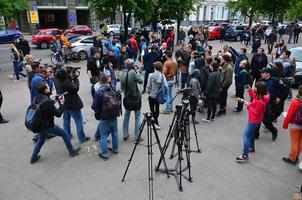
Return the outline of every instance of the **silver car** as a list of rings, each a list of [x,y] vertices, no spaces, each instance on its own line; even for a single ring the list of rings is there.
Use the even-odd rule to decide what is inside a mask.
[[[72,53],[73,52],[79,53],[78,54],[82,61],[83,60],[88,59],[86,58],[90,56],[90,50],[92,46],[93,48],[93,37],[91,36],[79,36],[81,37],[77,37],[71,40],[70,39]]]

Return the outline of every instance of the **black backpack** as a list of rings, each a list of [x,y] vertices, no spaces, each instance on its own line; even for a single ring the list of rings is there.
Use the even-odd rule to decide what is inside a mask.
[[[100,92],[103,93],[103,98],[101,107],[99,110],[95,111],[95,117],[97,120],[101,120],[101,114],[104,120],[109,120],[120,115],[121,111],[121,100],[114,90],[109,87],[107,87],[102,89],[101,88]]]
[[[36,101],[36,96],[33,100],[33,103],[29,106],[25,115],[25,124],[26,128],[34,133],[40,132],[43,128],[44,122],[44,118],[43,116],[40,108],[42,104],[48,100],[48,98],[43,99],[40,103],[35,103]]]

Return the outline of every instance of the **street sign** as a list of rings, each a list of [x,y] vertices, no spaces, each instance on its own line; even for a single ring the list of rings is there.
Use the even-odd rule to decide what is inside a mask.
[[[77,19],[76,12],[70,12],[69,15],[69,22],[72,23],[77,23]]]
[[[37,6],[33,6],[33,11],[37,11],[37,9],[38,11]]]
[[[30,19],[32,24],[38,24],[39,22],[39,20],[38,11],[30,11]]]

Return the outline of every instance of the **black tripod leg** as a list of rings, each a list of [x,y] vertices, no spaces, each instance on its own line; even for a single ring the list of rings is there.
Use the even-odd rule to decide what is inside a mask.
[[[186,141],[187,143],[185,146],[186,157],[187,161],[187,167],[189,172],[188,172],[189,174],[188,181],[193,182],[192,180],[191,173],[191,169],[190,154],[191,150],[190,149],[190,141]]]
[[[153,147],[152,140],[152,128],[154,127],[150,127],[155,124],[148,122],[147,131],[147,137],[148,143],[147,148],[148,146],[148,166],[149,184],[149,200],[153,200],[153,169],[152,171],[153,165],[153,155],[152,145]]]
[[[195,137],[197,148],[197,150],[195,151],[192,152],[196,152],[201,153],[201,149],[199,145],[197,133],[196,128],[195,118],[192,117],[194,131]]]
[[[168,170],[164,154],[162,146],[161,146],[159,138],[157,132],[155,128],[155,126],[156,125],[152,124],[153,126],[154,134],[159,148],[161,155],[160,162],[162,161],[164,163],[165,171],[168,172]],[[159,164],[155,169],[155,171],[158,171],[160,163]],[[167,176],[169,179],[169,175],[167,172]]]
[[[182,182],[182,158],[183,160],[182,155],[182,146],[181,142],[177,142],[179,143],[178,146],[178,152],[179,168],[179,175],[178,173],[179,179],[179,184],[178,188],[179,186],[179,191],[183,191]]]
[[[176,119],[177,114],[175,113],[171,124],[166,138],[165,141],[163,148],[162,149],[164,150],[162,150],[160,159],[155,170],[158,171],[162,161],[165,156],[167,150],[169,146],[170,142],[173,137],[174,124]],[[158,141],[159,141],[158,136],[156,131],[156,136]]]
[[[124,182],[125,178],[131,162],[133,157],[138,144],[139,144],[139,139],[143,131],[144,127],[146,123],[146,119],[145,117],[142,123],[140,128],[140,132],[137,139],[135,143],[135,145],[132,152],[129,161],[128,159],[128,163],[122,179],[121,181]]]

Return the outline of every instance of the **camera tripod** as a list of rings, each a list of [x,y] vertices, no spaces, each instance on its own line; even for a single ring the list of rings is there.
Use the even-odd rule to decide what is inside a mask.
[[[131,162],[138,144],[147,147],[148,151],[148,167],[149,193],[149,200],[153,200],[153,168],[153,145],[157,143],[161,155],[161,159],[164,164],[165,169],[167,172],[167,165],[164,157],[163,156],[163,149],[160,143],[160,142],[155,126],[152,113],[151,112],[148,112],[144,113],[144,118],[139,130],[140,130],[140,132],[136,141],[135,144],[134,148],[132,152],[122,179],[121,181],[124,182],[127,173]],[[147,145],[143,145],[139,143],[139,139],[144,129],[146,124],[147,124]],[[157,142],[153,144],[152,139],[152,131],[154,131],[155,138]],[[167,174],[168,179],[169,178],[169,174]]]
[[[173,118],[172,123],[170,126],[168,134],[165,141],[162,154],[157,166],[155,170],[175,176],[179,191],[183,191],[182,182],[182,178],[184,178],[190,182],[193,182],[191,174],[191,169],[190,152],[196,152],[201,153],[201,150],[199,146],[196,129],[195,124],[195,120],[193,117],[193,124],[195,133],[195,137],[197,146],[197,150],[193,151],[190,146],[190,116],[192,113],[189,108],[190,103],[188,99],[182,101],[182,104],[176,106],[176,111]],[[173,137],[174,139],[172,150],[170,157],[172,160],[175,156],[179,156],[178,157],[175,167],[172,169],[160,169],[160,166],[164,158]],[[183,156],[183,152],[185,152],[186,162],[186,167],[182,168],[182,161],[184,160]],[[188,169],[188,177],[182,173]],[[178,153],[174,154],[176,145],[177,147],[177,152]]]

